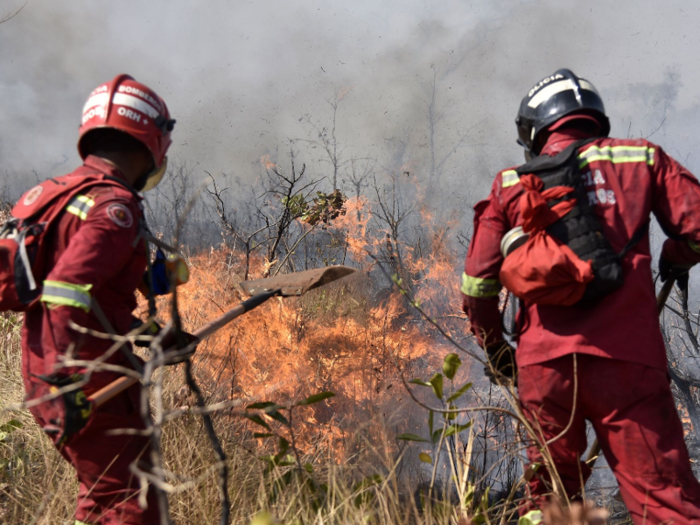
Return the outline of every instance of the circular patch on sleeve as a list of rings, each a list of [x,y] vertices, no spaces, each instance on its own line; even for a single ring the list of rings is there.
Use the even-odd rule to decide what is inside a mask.
[[[127,206],[120,204],[111,204],[106,210],[109,217],[114,223],[123,228],[128,228],[132,226],[134,222],[132,213]]]
[[[29,191],[26,195],[23,201],[23,206],[30,206],[36,201],[43,191],[43,186],[36,186]]]

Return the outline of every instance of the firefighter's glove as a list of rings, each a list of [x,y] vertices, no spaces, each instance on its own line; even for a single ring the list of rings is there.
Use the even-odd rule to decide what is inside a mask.
[[[662,282],[666,282],[669,278],[675,280],[678,287],[681,291],[687,291],[689,279],[689,271],[692,267],[692,265],[684,265],[670,262],[661,254],[659,261],[659,275]]]
[[[153,319],[143,330],[139,335],[143,336],[147,336],[154,337],[158,335],[162,329],[160,325]],[[143,348],[149,348],[151,343],[152,339],[148,340],[142,339],[137,339],[134,341],[134,345]],[[143,327],[145,323],[139,319],[134,318],[131,326],[130,331]]]
[[[48,402],[52,404],[51,417],[48,418],[48,423],[43,427],[46,433],[57,437],[54,442],[59,446],[65,444],[70,437],[78,433],[87,425],[93,408],[84,391],[74,386],[83,379],[82,374],[74,374],[62,377],[54,374],[50,376],[40,376],[41,379],[49,385],[49,392],[58,396]]]
[[[488,345],[485,350],[490,366],[484,367],[484,373],[493,384],[502,384],[508,381],[514,381],[517,374],[517,366],[515,360],[515,350],[511,345],[504,341],[498,341]]]
[[[167,332],[161,340],[161,347],[163,348],[167,365],[177,364],[185,361],[192,357],[196,350],[199,339],[192,334],[181,330],[177,331],[172,327],[169,327]]]

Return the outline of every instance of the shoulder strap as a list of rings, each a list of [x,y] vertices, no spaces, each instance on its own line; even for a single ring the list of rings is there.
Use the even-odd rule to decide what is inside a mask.
[[[104,179],[114,182],[123,187],[132,193],[136,198],[140,200],[141,198],[137,190],[133,188],[133,186],[126,181],[117,177],[110,176],[108,175],[104,175]]]
[[[516,169],[518,175],[531,174],[560,167],[568,162],[572,155],[576,153],[578,148],[595,140],[600,137],[590,137],[592,138],[582,139],[574,142],[554,157],[545,155],[541,155],[533,159]]]

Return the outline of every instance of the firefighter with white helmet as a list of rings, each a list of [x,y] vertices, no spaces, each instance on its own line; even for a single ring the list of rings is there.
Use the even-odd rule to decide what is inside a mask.
[[[687,270],[700,259],[700,185],[695,177],[657,145],[642,139],[609,138],[610,127],[600,95],[592,83],[563,68],[539,81],[522,100],[516,121],[520,143],[525,149],[527,163],[497,173],[489,197],[475,205],[474,233],[469,246],[461,288],[471,327],[493,368],[493,373],[502,380],[517,377],[519,394],[524,413],[540,437],[528,450],[532,476],[529,483],[530,500],[524,511],[542,506],[554,492],[554,478],[569,498],[579,496],[592,469],[581,458],[587,447],[587,419],[592,425],[634,523],[700,523],[700,485],[694,477],[670,385],[665,346],[657,318],[652,273],[648,225],[652,212],[670,238],[664,243],[660,265],[661,278],[678,277],[679,286],[687,285]],[[517,326],[517,350],[505,342],[499,311],[499,295],[503,284],[522,300]],[[547,466],[541,447],[546,447],[553,464]],[[538,522],[535,510],[529,522]]]

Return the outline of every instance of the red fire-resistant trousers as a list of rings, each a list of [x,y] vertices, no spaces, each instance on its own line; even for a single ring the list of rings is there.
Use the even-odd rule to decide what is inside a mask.
[[[93,412],[89,424],[78,434],[69,439],[66,444],[57,448],[63,457],[75,467],[80,484],[75,519],[79,522],[92,525],[151,525],[160,523],[157,498],[154,490],[150,488],[147,497],[148,509],[141,509],[138,504],[139,480],[130,472],[130,465],[136,461],[149,466],[149,441],[147,437],[123,435],[107,435],[108,430],[123,429],[143,429],[144,425],[139,412],[139,387],[138,384]],[[43,416],[49,417],[50,409],[48,402],[29,408],[41,427],[47,424]]]
[[[558,436],[570,425],[563,436],[548,446],[559,476],[570,498],[579,493],[591,471],[581,459],[587,448],[585,419],[591,422],[606,458],[618,481],[620,492],[635,524],[677,524],[700,523],[700,485],[693,475],[683,437],[683,429],[674,404],[667,372],[637,364],[588,355],[569,355],[539,364],[522,367],[519,371],[518,385],[521,402],[526,415],[545,441]],[[540,467],[529,485],[530,494],[538,505],[551,492],[549,474]],[[527,449],[530,462],[542,464],[542,455],[536,445]]]

